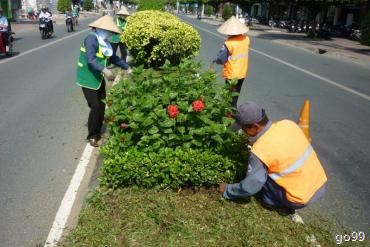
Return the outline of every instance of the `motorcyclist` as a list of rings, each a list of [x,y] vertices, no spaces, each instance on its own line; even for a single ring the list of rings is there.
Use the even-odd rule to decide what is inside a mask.
[[[72,22],[72,30],[74,25],[73,21],[73,17],[72,12],[70,7],[66,12],[65,18],[66,16],[66,23],[68,27],[68,19],[71,18]]]
[[[50,32],[51,32],[52,34],[53,30],[52,15],[51,14],[46,7],[42,7],[41,12],[39,15],[39,19],[44,18],[46,18],[47,22],[47,24],[49,27]]]
[[[3,14],[3,10],[0,6],[0,37],[2,38],[2,42],[4,46],[7,46],[8,44],[9,31],[8,33],[9,24],[7,19]]]
[[[78,7],[79,6],[75,5],[72,10],[72,16],[75,27],[76,26],[78,25],[78,21],[79,13]]]

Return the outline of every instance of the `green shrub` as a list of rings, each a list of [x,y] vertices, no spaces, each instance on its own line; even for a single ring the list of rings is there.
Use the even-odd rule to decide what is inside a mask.
[[[57,6],[57,10],[64,13],[65,12],[69,9],[71,8],[71,0],[58,0]]]
[[[84,0],[83,5],[84,10],[89,11],[93,9],[94,8],[93,1],[91,0]]]
[[[214,14],[214,7],[210,5],[206,5],[205,10],[205,15],[210,16]]]
[[[165,1],[163,0],[139,0],[139,2],[138,11],[149,10],[164,10],[165,5]]]
[[[360,26],[361,32],[361,43],[365,45],[370,45],[370,12],[368,12],[361,23],[361,28]]]
[[[234,175],[238,167],[245,166],[244,160],[247,156],[243,137],[231,131],[229,127],[235,121],[224,116],[231,111],[231,94],[228,85],[221,88],[216,85],[216,74],[209,72],[200,73],[200,64],[185,59],[179,66],[170,66],[168,62],[158,71],[151,69],[135,68],[131,76],[112,88],[107,98],[106,118],[110,135],[107,145],[102,148],[104,163],[102,170],[102,185],[113,187],[129,185],[169,187],[209,185],[216,184],[222,180],[230,180]],[[171,107],[176,108],[173,112],[169,111]]]
[[[181,59],[190,57],[196,54],[199,50],[201,41],[200,36],[196,30],[173,15],[162,11],[139,11],[128,18],[128,25],[122,35],[122,42],[125,43],[133,57],[136,65],[144,64],[146,66],[159,67],[168,59],[172,65],[180,64]]]
[[[227,2],[224,6],[223,10],[222,17],[225,21],[229,19],[232,15],[232,9],[230,4],[228,3]]]

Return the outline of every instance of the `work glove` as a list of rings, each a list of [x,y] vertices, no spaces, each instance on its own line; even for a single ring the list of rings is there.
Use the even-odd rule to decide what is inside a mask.
[[[132,74],[132,70],[130,66],[126,71],[127,75],[128,75]]]
[[[111,70],[110,70],[106,68],[104,68],[102,72],[102,73],[104,76],[105,77],[109,80],[114,80],[115,77]]]

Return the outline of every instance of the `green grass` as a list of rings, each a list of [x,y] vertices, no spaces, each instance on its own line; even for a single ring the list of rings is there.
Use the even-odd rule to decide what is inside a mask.
[[[127,188],[115,191],[97,190],[90,194],[85,207],[81,212],[78,225],[64,240],[60,245],[65,246],[188,246],[288,246],[296,247],[301,246],[311,246],[307,241],[307,236],[314,234],[321,246],[335,246],[335,239],[330,233],[330,227],[320,223],[300,224],[292,222],[289,218],[281,216],[274,212],[264,209],[253,199],[249,201],[232,202],[224,200],[216,191],[208,190],[202,190],[195,193],[189,190],[180,192],[147,190],[136,188]],[[366,246],[358,243],[354,246]]]

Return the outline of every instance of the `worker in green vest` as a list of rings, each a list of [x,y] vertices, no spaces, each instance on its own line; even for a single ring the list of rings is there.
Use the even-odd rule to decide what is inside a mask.
[[[120,48],[121,58],[122,60],[126,61],[127,55],[127,49],[125,45],[121,42],[120,34],[116,34],[111,37],[110,41],[113,48],[113,54],[117,54],[116,53],[118,47]],[[124,32],[125,29],[127,24],[126,19],[126,17],[130,16],[130,14],[127,10],[127,9],[123,7],[116,15],[117,15],[114,20],[117,26],[121,31],[122,32]]]
[[[113,54],[113,50],[109,41],[109,38],[114,34],[118,34],[121,32],[116,25],[112,17],[107,15],[100,18],[89,25],[92,29],[85,39],[80,49],[80,55],[77,68],[77,75],[76,84],[82,87],[83,93],[87,101],[90,111],[88,121],[88,134],[87,138],[91,146],[95,147],[99,146],[98,142],[100,138],[104,118],[105,104],[103,101],[106,94],[104,77],[109,80],[113,80],[114,78],[113,72],[106,67],[110,64],[114,64],[131,73],[131,70],[128,64]]]

